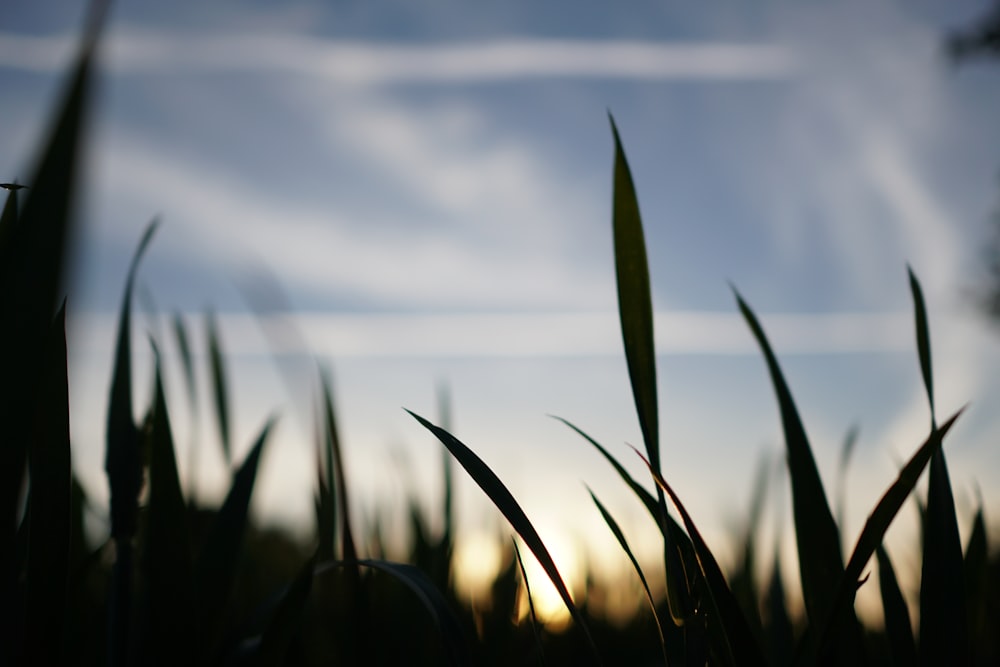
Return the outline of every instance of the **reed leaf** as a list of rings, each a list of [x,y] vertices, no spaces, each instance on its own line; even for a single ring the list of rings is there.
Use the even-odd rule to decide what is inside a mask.
[[[553,584],[574,620],[582,629],[596,661],[601,663],[599,653],[585,618],[576,606],[568,589],[555,563],[537,532],[525,513],[508,489],[489,467],[470,449],[451,434],[411,411],[406,411],[440,440],[505,517],[534,555]]]
[[[921,286],[912,269],[908,266],[908,275],[914,306],[915,326],[918,356],[923,380],[931,411],[931,429],[935,428],[936,424],[933,385],[933,381],[930,346],[929,328],[926,308]]]
[[[336,495],[339,523],[341,527],[341,544],[342,556],[345,561],[357,560],[357,552],[351,524],[345,469],[333,398],[332,381],[328,371],[323,371],[321,378],[323,396],[324,428],[326,446],[327,476],[328,483],[332,480]]]
[[[990,600],[988,584],[988,564],[989,548],[981,498],[980,503],[973,521],[973,525],[965,551],[964,563],[967,615],[971,645],[977,647],[988,645],[988,633],[993,630],[989,627],[988,604]],[[974,658],[981,659],[981,655]]]
[[[889,654],[894,665],[915,665],[917,656],[915,643],[907,605],[901,591],[890,558],[881,543],[876,550],[879,574],[879,580],[885,627],[885,634],[888,644]]]
[[[539,624],[530,587],[530,583],[527,574],[516,539],[512,538],[512,544],[521,577],[525,587],[529,608],[529,617],[533,633],[535,643],[541,665],[545,664],[543,648],[539,628]]]

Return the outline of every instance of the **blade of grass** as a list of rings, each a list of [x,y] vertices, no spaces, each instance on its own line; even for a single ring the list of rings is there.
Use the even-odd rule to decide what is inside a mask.
[[[152,238],[157,226],[155,219],[147,228],[135,252],[128,273],[120,313],[112,384],[110,392],[106,438],[107,442],[105,466],[109,483],[111,519],[111,536],[114,541],[116,552],[110,602],[109,662],[114,666],[127,664],[131,641],[133,544],[138,522],[138,498],[142,483],[142,464],[138,431],[134,419],[131,376],[131,300],[138,265]]]
[[[694,548],[699,567],[706,583],[709,624],[717,618],[719,634],[712,635],[715,650],[718,656],[729,664],[750,665],[765,665],[764,658],[736,598],[730,589],[716,560],[678,496],[664,479],[641,454],[636,450],[649,469],[655,482],[669,497],[680,515]]]
[[[669,664],[666,642],[663,631],[656,609],[656,605],[646,578],[642,569],[629,546],[626,537],[617,522],[589,487],[586,488],[606,523],[630,561],[642,584],[657,630],[665,665]]]
[[[29,474],[31,482],[31,507],[29,517],[27,582],[26,645],[29,661],[34,664],[56,664],[60,662],[60,652],[66,615],[70,544],[71,461],[70,449],[69,406],[64,303],[51,326],[46,347],[45,370],[36,402],[35,435],[29,446]]]
[[[218,325],[214,312],[210,310],[206,314],[206,335],[208,343],[209,358],[217,423],[220,434],[220,440],[225,461],[228,467],[232,467],[232,455],[230,421],[230,408],[225,364],[221,348],[221,339],[219,334]]]
[[[172,329],[181,361],[181,365],[184,376],[188,400],[188,407],[192,425],[190,429],[191,436],[188,458],[188,492],[189,502],[192,507],[197,507],[198,474],[198,434],[200,421],[199,416],[198,386],[196,381],[195,370],[189,335],[187,326],[181,313],[176,311],[172,315]]]
[[[938,429],[932,433],[900,471],[896,479],[885,492],[869,516],[859,537],[837,588],[835,603],[826,614],[826,622],[816,627],[821,628],[818,655],[828,655],[832,642],[839,641],[838,628],[835,622],[842,608],[852,606],[864,567],[883,540],[885,534],[899,510],[911,493],[925,468],[942,445],[943,439],[962,411],[958,411]]]
[[[508,489],[489,467],[470,449],[451,434],[407,409],[407,412],[442,442],[510,523],[534,555],[553,584],[574,620],[583,630],[595,660],[600,663],[599,653],[587,623],[574,602],[555,563],[537,532],[525,513]]]
[[[837,507],[836,521],[841,530],[844,531],[844,524],[846,513],[846,480],[851,457],[857,442],[860,430],[857,425],[853,425],[848,431],[843,442],[838,463],[838,472],[836,488],[837,492],[836,509]]]
[[[200,631],[200,646],[206,649],[214,644],[215,635],[227,604],[235,577],[238,562],[248,521],[249,506],[261,455],[276,418],[272,416],[265,424],[250,451],[234,475],[230,489],[201,550],[195,570],[198,627]]]
[[[469,665],[470,661],[460,624],[442,594],[421,570],[411,565],[383,560],[363,559],[356,561],[329,561],[319,564],[314,572],[317,576],[339,568],[353,568],[359,565],[386,573],[401,582],[415,594],[429,614],[441,634],[445,650],[452,665]]]
[[[155,343],[151,342],[155,357],[155,370],[150,448],[148,519],[144,546],[145,584],[149,615],[148,640],[149,659],[161,665],[187,664],[192,658],[189,640],[192,634],[191,611],[194,604],[193,571],[186,505],[181,488],[176,462],[173,439],[163,386],[161,357]]]
[[[512,543],[517,562],[522,580],[524,584],[529,606],[529,616],[535,642],[539,658],[539,664],[545,665],[544,655],[539,628],[539,622],[537,617],[528,577],[516,540],[512,536]]]
[[[332,462],[333,482],[333,487],[336,491],[337,506],[339,507],[339,521],[341,528],[341,544],[342,556],[345,561],[357,560],[357,551],[351,525],[346,479],[346,470],[344,466],[341,444],[334,406],[332,384],[329,371],[323,371],[321,378],[323,397],[325,435],[327,446],[327,461]],[[330,481],[330,469],[328,466],[327,476]]]
[[[965,552],[964,564],[966,591],[967,614],[971,646],[977,647],[987,645],[988,619],[987,605],[989,599],[987,570],[989,552],[982,500],[981,497]]]
[[[966,609],[963,554],[953,496],[944,453],[939,447],[931,457],[926,509],[923,527],[923,553],[920,595],[920,626],[919,653],[921,664],[968,664],[968,627]],[[936,428],[936,424],[929,328],[926,307],[921,286],[912,269],[907,267],[914,307],[918,357],[930,408],[932,434]]]
[[[837,592],[837,584],[844,572],[839,532],[829,507],[823,487],[801,419],[780,367],[763,330],[755,315],[734,287],[733,291],[740,309],[764,355],[779,406],[786,446],[787,460],[792,492],[792,506],[800,568],[800,577],[807,614],[811,624],[823,620],[828,610],[833,608]],[[852,606],[841,612],[846,616],[837,623],[843,632],[838,647],[844,660],[857,661],[862,654],[861,632]]]
[[[917,656],[915,644],[907,606],[899,586],[890,558],[881,543],[876,550],[885,627],[885,633],[892,663],[896,665],[915,665]]]

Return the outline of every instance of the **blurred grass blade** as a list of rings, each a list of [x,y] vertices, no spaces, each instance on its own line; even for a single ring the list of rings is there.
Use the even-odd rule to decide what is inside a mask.
[[[833,623],[843,608],[853,608],[853,603],[863,569],[882,542],[885,534],[896,515],[911,493],[925,468],[942,445],[943,439],[962,411],[959,411],[932,433],[900,471],[896,479],[885,492],[869,516],[855,546],[838,586],[835,603],[826,614],[826,622],[821,627],[819,650],[822,656],[833,643],[841,640],[837,633],[843,628]]]
[[[442,502],[444,525],[442,535],[442,544],[450,556],[454,539],[455,529],[453,462],[450,454],[446,449],[442,451],[442,479],[443,493]],[[451,395],[447,385],[441,384],[438,389],[439,423],[443,429],[450,432],[452,428],[452,406]]]
[[[669,665],[665,636],[656,609],[656,604],[643,571],[629,546],[626,538],[618,523],[599,500],[591,489],[586,487],[590,495],[606,523],[630,561],[641,582],[648,602],[653,615],[654,622],[656,626],[663,655],[665,665]]]
[[[262,452],[276,418],[272,416],[265,424],[250,451],[234,475],[230,489],[201,550],[195,572],[198,625],[201,632],[201,646],[207,647],[212,645],[217,627],[223,618],[235,576],[248,520],[250,501]]]
[[[807,614],[811,624],[821,620],[826,612],[833,607],[837,583],[844,572],[839,533],[828,504],[823,487],[802,422],[777,360],[763,330],[756,317],[737,291],[733,288],[738,305],[764,355],[778,401],[785,440],[792,493],[792,506],[800,568],[800,577]],[[847,656],[853,651],[860,653],[860,644],[847,647]],[[845,612],[853,618],[853,607]],[[860,643],[860,629],[854,638]]]
[[[188,502],[193,507],[197,507],[198,471],[198,435],[200,421],[199,414],[198,388],[195,373],[194,361],[187,326],[181,313],[176,311],[172,315],[172,329],[181,361],[188,401],[188,408],[191,419],[189,451],[188,458]]]
[[[421,570],[411,565],[383,560],[364,559],[356,561],[328,561],[317,566],[314,574],[319,575],[338,568],[362,566],[377,570],[390,575],[408,587],[417,597],[428,612],[441,634],[446,652],[451,665],[466,665],[471,664],[459,622],[442,594]]]
[[[327,449],[327,480],[330,481],[331,463],[333,476],[332,480],[336,495],[336,503],[339,508],[339,521],[341,528],[341,547],[343,560],[350,561],[358,559],[351,523],[345,470],[333,398],[332,381],[328,371],[323,371],[321,378],[323,396],[324,424]]]
[[[510,523],[534,555],[552,582],[575,622],[583,629],[596,661],[600,662],[599,653],[586,621],[576,606],[551,556],[534,527],[523,510],[503,483],[483,461],[463,443],[446,431],[432,424],[415,413],[406,411],[442,442]]]
[[[529,607],[530,621],[539,658],[539,664],[545,665],[544,655],[539,628],[539,624],[530,587],[530,584],[520,551],[517,545],[516,539],[512,537],[512,543],[520,574],[524,584]]]
[[[217,423],[220,433],[220,440],[225,461],[228,467],[232,467],[232,453],[230,423],[230,411],[228,389],[225,364],[221,348],[221,341],[216,317],[213,311],[207,311],[206,316],[207,337],[210,366]]]
[[[110,392],[106,438],[107,442],[105,466],[109,482],[111,519],[111,536],[114,541],[116,552],[109,608],[109,663],[114,666],[127,663],[131,644],[133,556],[133,540],[136,534],[139,513],[138,498],[142,483],[142,464],[138,431],[134,420],[131,375],[131,301],[135,278],[139,263],[157,227],[155,220],[147,228],[138,246],[129,269],[120,313],[112,383]]]
[[[162,367],[160,355],[154,343],[155,373],[150,448],[148,518],[144,547],[145,582],[149,616],[148,637],[150,656],[157,664],[166,665],[187,664],[191,659],[189,639],[193,630],[191,612],[194,602],[192,561],[187,518],[187,507],[182,493],[176,461],[173,439],[162,380]]]
[[[930,408],[932,429],[936,426],[930,344],[929,329],[925,304],[921,287],[912,269],[907,267],[910,286],[914,303],[915,324],[919,362]]]
[[[730,589],[719,565],[678,496],[660,474],[652,468],[652,464],[644,459],[657,485],[666,492],[680,515],[694,548],[699,567],[707,585],[707,595],[709,624],[717,623],[716,628],[721,632],[712,635],[716,655],[731,665],[765,665],[764,658],[737,600]]]
[[[794,640],[793,625],[787,608],[786,599],[780,568],[779,549],[776,544],[768,590],[764,607],[766,615],[764,622],[764,633],[767,658],[770,664],[776,667],[784,667],[792,663]]]
[[[69,406],[64,303],[57,314],[49,332],[43,366],[44,370],[35,404],[35,436],[31,441],[28,454],[31,489],[28,542],[26,633],[26,647],[31,664],[59,664],[66,615],[71,526],[70,501],[71,473]]]
[[[899,586],[890,558],[881,544],[876,549],[879,574],[880,589],[884,616],[885,632],[892,664],[897,665],[915,665],[917,657],[916,648],[907,606]]]
[[[855,423],[848,431],[842,444],[838,465],[838,471],[836,491],[837,495],[836,506],[836,522],[842,532],[846,515],[846,480],[852,454],[856,446],[860,431],[859,427]]]

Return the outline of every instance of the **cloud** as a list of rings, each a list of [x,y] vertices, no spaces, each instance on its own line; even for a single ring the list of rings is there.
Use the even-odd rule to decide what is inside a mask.
[[[788,77],[796,71],[794,54],[774,45],[718,42],[671,43],[628,40],[586,40],[514,38],[443,44],[406,44],[387,42],[328,40],[300,35],[265,33],[253,35],[198,35],[127,28],[110,35],[110,68],[117,72],[138,73],[176,71],[281,73],[314,77],[341,84],[372,85],[402,83],[452,84],[545,78],[575,78],[652,81],[673,80],[765,80]],[[0,67],[41,71],[61,68],[74,42],[72,37],[33,37],[0,33]]]

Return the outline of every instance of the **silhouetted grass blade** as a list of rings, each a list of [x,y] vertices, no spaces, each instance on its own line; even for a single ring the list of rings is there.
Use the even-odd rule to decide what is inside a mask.
[[[347,491],[346,474],[333,399],[332,382],[328,372],[323,372],[321,377],[323,396],[325,438],[326,436],[328,467],[332,461],[333,482],[339,513],[339,521],[341,528],[341,546],[343,559],[349,561],[357,559],[357,552],[351,524],[349,508],[349,497]],[[328,468],[328,483],[330,469]]]
[[[656,609],[656,605],[646,578],[642,569],[629,546],[626,538],[618,523],[599,500],[591,489],[587,487],[590,495],[606,523],[630,561],[641,582],[656,625],[665,665],[669,664],[666,645],[662,627]]]
[[[967,614],[971,646],[981,646],[988,645],[987,633],[993,630],[987,625],[990,617],[987,611],[987,605],[990,600],[987,568],[989,551],[982,502],[980,498],[980,505],[974,519],[970,536],[965,551],[964,562]],[[974,659],[982,659],[977,654]]]
[[[149,497],[147,511],[147,526],[144,544],[145,582],[148,604],[149,654],[146,659],[161,665],[186,664],[192,657],[188,641],[193,629],[191,611],[194,604],[193,568],[187,518],[187,508],[180,483],[169,416],[164,393],[160,355],[153,344],[156,360],[153,398],[152,427],[150,433]]]
[[[929,329],[925,304],[921,287],[912,269],[908,266],[908,276],[914,303],[915,325],[918,355],[923,379],[928,398],[931,414],[932,430],[936,425],[930,345]]]
[[[248,520],[249,506],[262,451],[275,421],[273,416],[265,424],[250,451],[234,475],[231,487],[201,550],[195,573],[198,623],[202,636],[202,647],[210,646],[218,623],[222,619],[232,586]]]
[[[35,402],[35,436],[31,441],[28,454],[31,499],[29,520],[27,578],[26,645],[29,661],[33,664],[58,664],[61,660],[59,653],[63,639],[63,629],[67,603],[67,578],[70,550],[70,515],[71,469],[69,411],[65,323],[65,304],[63,304],[50,328],[43,361],[44,374],[39,384],[39,392]]]
[[[925,518],[920,593],[919,657],[921,665],[968,664],[968,630],[966,612],[964,562],[951,485],[943,452],[938,448],[931,457]]]
[[[209,311],[206,315],[206,322],[210,367],[217,422],[220,433],[220,439],[226,464],[232,466],[232,457],[229,398],[225,364],[221,349],[221,342],[216,318],[213,312]]]
[[[656,470],[660,470],[657,392],[651,292],[643,229],[633,180],[614,120],[609,115],[615,144],[613,211],[613,228],[620,322],[633,393],[648,458]]]
[[[944,437],[962,411],[959,411],[932,433],[900,471],[896,479],[885,492],[869,516],[861,533],[838,585],[835,603],[826,614],[826,622],[821,627],[820,655],[825,655],[832,642],[841,640],[838,634],[842,627],[836,620],[842,609],[852,607],[858,585],[864,568],[882,541],[889,526],[913,489],[935,452],[939,451]]]
[[[544,655],[539,628],[539,624],[530,587],[530,584],[520,551],[517,545],[516,539],[512,538],[512,544],[521,577],[524,584],[529,606],[529,616],[540,664],[545,665]]]
[[[657,485],[665,491],[678,511],[693,545],[699,567],[707,585],[707,596],[710,633],[716,655],[733,665],[765,665],[764,658],[736,598],[730,589],[716,560],[678,496],[660,474],[652,468],[651,463],[644,459]],[[712,633],[713,616],[719,624],[714,627],[719,633]]]
[[[786,444],[788,466],[792,492],[792,505],[800,567],[800,575],[804,600],[810,623],[817,623],[833,607],[837,584],[844,570],[840,547],[840,536],[828,504],[807,437],[796,407],[777,360],[762,328],[753,312],[734,288],[734,293],[739,307],[764,355],[778,401]],[[860,654],[860,644],[847,647],[847,656],[855,649]],[[852,609],[847,609],[853,625],[857,626]],[[854,638],[860,643],[860,630]]]
[[[131,587],[133,567],[133,539],[136,533],[138,518],[138,499],[142,482],[142,464],[138,431],[134,420],[132,396],[130,335],[131,331],[131,301],[135,278],[139,263],[157,227],[156,220],[147,227],[134,255],[129,269],[120,311],[115,360],[109,402],[106,439],[107,443],[105,466],[109,482],[111,518],[111,535],[115,543],[116,553],[111,594],[109,643],[110,661],[112,665],[124,664],[127,660],[131,639]]]
[[[885,626],[885,633],[893,665],[915,665],[917,656],[915,644],[907,606],[902,594],[890,558],[881,543],[876,550],[879,572],[879,579]]]
[[[851,456],[855,448],[858,438],[860,430],[857,425],[853,425],[848,431],[842,444],[840,455],[838,462],[838,471],[836,492],[837,496],[836,505],[837,510],[836,519],[837,524],[843,532],[846,508],[846,480]]]
[[[583,630],[590,645],[595,659],[600,662],[599,654],[585,619],[576,606],[551,556],[534,527],[523,510],[503,483],[483,461],[463,443],[446,431],[434,425],[415,413],[407,410],[418,422],[436,436],[447,448],[505,517],[531,550],[553,584],[574,620]]]
[[[642,502],[664,536],[666,556],[675,552],[679,554],[680,567],[672,576],[670,566],[666,566],[667,578],[668,607],[671,611],[671,622],[678,627],[684,625],[685,617],[679,614],[675,616],[672,610],[683,610],[691,607],[688,595],[686,572],[692,572],[697,570],[695,555],[689,539],[673,517],[666,513],[665,508],[653,495],[634,479],[616,459],[601,445],[587,434],[570,422],[560,417],[553,417],[580,435],[599,451]],[[669,600],[671,596],[678,598],[671,607]]]
[[[334,561],[321,563],[314,572],[318,575],[337,568],[362,566],[374,569],[390,575],[408,587],[417,597],[429,613],[442,636],[445,649],[452,665],[470,665],[468,654],[460,625],[453,612],[442,594],[421,570],[411,565],[383,560],[364,559],[356,561]]]
[[[781,573],[778,549],[776,549],[773,560],[771,574],[764,606],[765,613],[764,624],[764,639],[766,650],[766,654],[770,664],[776,667],[783,667],[792,664],[792,658],[794,642],[793,625],[787,607],[784,588]]]

